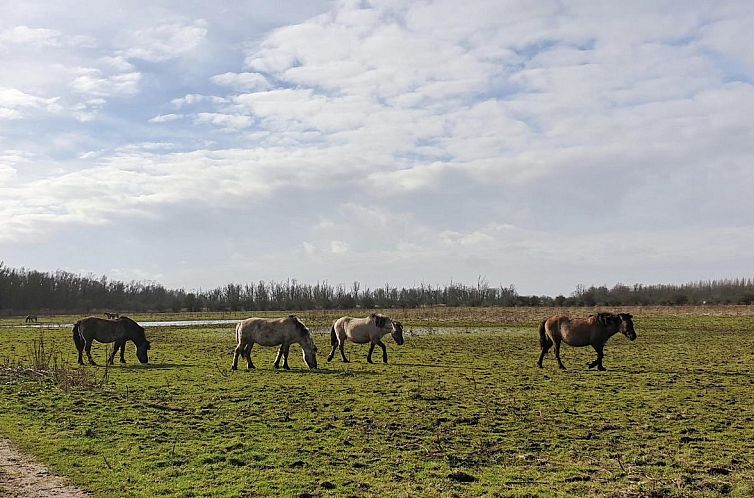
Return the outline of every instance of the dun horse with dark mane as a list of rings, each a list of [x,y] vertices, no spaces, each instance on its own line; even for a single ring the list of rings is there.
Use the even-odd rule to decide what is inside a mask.
[[[237,370],[239,356],[246,357],[248,369],[255,368],[251,358],[253,344],[259,344],[263,346],[280,346],[274,365],[277,370],[282,356],[284,362],[282,367],[286,370],[290,369],[288,362],[289,348],[294,343],[298,343],[302,347],[304,360],[309,368],[317,368],[317,348],[307,327],[294,315],[276,319],[250,318],[241,321],[236,328],[237,347],[235,348],[232,366],[232,370]]]
[[[78,363],[83,365],[82,353],[85,349],[90,364],[96,365],[91,355],[91,347],[94,340],[103,343],[116,343],[108,359],[108,364],[113,364],[116,352],[120,349],[120,362],[125,363],[124,351],[126,341],[132,340],[137,347],[137,357],[141,363],[148,363],[148,351],[151,344],[146,340],[144,328],[128,317],[123,316],[113,320],[104,319],[97,317],[88,317],[76,322],[73,328],[73,337],[78,353]]]
[[[632,341],[637,338],[632,319],[632,315],[627,313],[598,313],[587,318],[570,318],[566,316],[553,316],[541,322],[539,329],[541,352],[537,365],[542,368],[543,358],[553,344],[555,345],[555,355],[560,369],[566,370],[560,358],[560,348],[561,342],[577,347],[592,346],[597,353],[597,359],[589,364],[589,369],[597,366],[598,370],[606,370],[602,364],[604,346],[610,337],[619,332]]]
[[[373,363],[372,356],[375,346],[379,346],[382,350],[382,359],[384,364],[388,362],[386,345],[381,340],[383,336],[389,334],[399,346],[404,343],[402,323],[380,314],[374,313],[365,318],[341,317],[334,322],[331,328],[331,343],[332,349],[327,358],[328,362],[332,360],[338,347],[343,362],[349,362],[344,351],[345,342],[349,340],[358,344],[370,343],[367,358],[368,363]]]

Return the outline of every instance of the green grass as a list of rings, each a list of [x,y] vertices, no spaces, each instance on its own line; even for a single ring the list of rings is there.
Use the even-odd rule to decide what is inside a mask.
[[[65,392],[47,384],[0,375],[0,433],[97,496],[298,496],[306,493],[317,496],[578,496],[751,496],[754,492],[754,405],[751,386],[754,379],[754,316],[718,312],[709,316],[648,314],[635,317],[638,339],[634,344],[617,335],[606,347],[605,372],[586,371],[594,351],[564,347],[562,356],[569,371],[559,372],[550,353],[542,370],[535,367],[538,351],[534,314],[508,323],[505,329],[462,326],[448,334],[408,337],[402,348],[387,340],[391,364],[366,364],[366,346],[348,345],[352,364],[321,362],[319,371],[305,370],[298,346],[292,349],[289,372],[273,370],[274,349],[254,347],[255,371],[229,372],[234,341],[232,327],[148,329],[153,346],[148,367],[137,364],[132,343],[127,350],[128,365],[111,368],[106,388]],[[38,330],[0,328],[0,359],[24,360]],[[69,330],[47,330],[44,339],[76,362]],[[440,318],[413,316],[407,328],[433,331],[448,311],[440,310]],[[316,335],[323,357],[329,350],[329,336]],[[477,480],[466,484],[448,476],[463,472]],[[95,345],[97,360],[104,361],[105,346]],[[480,317],[504,312],[480,309]]]

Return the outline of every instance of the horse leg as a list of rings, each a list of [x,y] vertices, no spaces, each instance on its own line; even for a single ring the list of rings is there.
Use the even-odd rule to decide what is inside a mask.
[[[282,346],[283,352],[283,360],[284,358],[283,368],[286,370],[290,370],[290,368],[288,364],[288,358],[289,354],[290,344],[285,344]]]
[[[85,345],[85,351],[87,355],[90,365],[96,365],[96,363],[92,357],[91,353],[91,349],[93,341],[92,340],[88,340]]]
[[[244,356],[246,357],[247,361],[247,369],[254,369],[255,367],[252,361],[251,357],[251,353],[253,345],[253,343],[249,343],[251,344],[246,345],[244,349]]]
[[[80,365],[84,365],[83,359],[82,355],[84,350],[84,344],[80,344],[83,339],[80,341],[75,341],[75,343],[78,353],[78,364]]]
[[[107,361],[107,364],[112,365],[114,364],[114,359],[119,347],[119,341],[117,341],[113,343],[113,348]]]
[[[125,364],[126,362],[124,354],[125,354],[125,348],[126,340],[123,340],[120,345],[120,363]]]
[[[274,364],[274,368],[277,369],[279,368],[279,364],[281,359],[283,355],[283,345],[281,345],[278,350],[276,358]]]
[[[555,355],[558,362],[559,368],[563,370],[566,370],[566,368],[563,364],[560,357],[560,349],[561,341],[556,339],[555,342]]]
[[[589,369],[593,368],[599,364],[600,364],[600,359],[602,347],[602,345],[596,344],[592,344],[592,346],[597,354],[597,359],[596,359],[588,364]]]
[[[603,366],[602,362],[604,355],[603,349],[605,344],[603,344],[593,346],[597,353],[597,359],[589,365],[589,368],[593,368],[596,365],[599,371],[604,371],[607,369]]]
[[[333,344],[331,351],[327,357],[327,361],[330,362],[334,357],[336,350],[337,346],[338,347],[336,343],[334,346]]]
[[[553,343],[548,339],[547,343],[541,346],[541,351],[538,362],[537,364],[539,368],[543,368],[543,360],[545,356],[548,352],[551,347],[552,347]]]
[[[240,355],[242,355],[244,350],[245,344],[241,343],[239,343],[234,350],[234,354],[233,361],[231,369],[233,370],[237,370],[238,360]]]
[[[370,344],[368,353],[367,358],[368,363],[373,363],[372,358],[373,351],[376,345],[374,342],[371,342]]]
[[[344,350],[344,346],[345,340],[344,340],[340,342],[339,343],[339,349],[342,359],[343,362],[348,363],[351,361],[347,359]]]
[[[383,354],[382,357],[383,363],[388,363],[387,353],[386,346],[381,340],[378,340],[377,343],[382,349]]]

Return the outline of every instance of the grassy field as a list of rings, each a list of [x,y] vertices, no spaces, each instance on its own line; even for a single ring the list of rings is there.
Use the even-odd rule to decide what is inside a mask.
[[[330,338],[322,333],[333,312],[298,313],[315,328],[321,356],[319,371],[306,370],[297,345],[291,355],[291,372],[273,370],[274,349],[254,348],[256,371],[229,372],[234,341],[232,327],[153,328],[147,332],[153,345],[148,366],[138,365],[131,343],[126,354],[130,364],[111,368],[104,388],[64,390],[51,384],[0,372],[0,434],[97,496],[584,496],[751,496],[754,492],[754,332],[754,317],[748,308],[635,309],[636,343],[617,335],[606,347],[605,372],[587,371],[593,350],[563,348],[567,372],[558,371],[550,353],[542,370],[535,367],[538,351],[535,323],[552,310],[520,309],[435,309],[392,312],[421,335],[407,336],[403,348],[389,342],[390,365],[365,363],[366,346],[347,345],[353,363],[325,362]],[[34,330],[6,327],[0,329],[0,364],[28,363],[30,347],[43,333],[47,349],[55,348],[73,365],[76,353],[68,330]],[[97,359],[104,362],[105,346],[95,345]],[[82,367],[103,376],[104,367]]]

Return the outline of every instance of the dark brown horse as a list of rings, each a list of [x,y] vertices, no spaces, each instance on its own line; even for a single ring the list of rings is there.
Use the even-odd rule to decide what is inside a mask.
[[[610,337],[619,332],[632,341],[637,337],[632,320],[632,315],[627,313],[598,313],[587,318],[570,318],[566,316],[553,316],[541,322],[539,329],[541,352],[537,366],[542,367],[543,358],[553,344],[555,345],[555,354],[560,369],[566,370],[560,358],[560,348],[561,342],[577,347],[592,346],[597,353],[597,359],[589,364],[589,369],[597,366],[598,370],[606,370],[602,364],[604,346]]]
[[[25,323],[37,322],[38,321],[38,317],[35,315],[27,315],[25,318]]]
[[[85,349],[90,364],[96,365],[91,355],[91,347],[94,340],[103,343],[115,343],[114,348],[108,359],[108,364],[113,364],[116,352],[120,349],[120,362],[125,364],[125,343],[130,340],[136,345],[137,350],[136,355],[141,363],[148,363],[148,351],[150,347],[150,342],[146,340],[144,328],[128,317],[122,316],[114,320],[103,319],[98,317],[88,317],[76,322],[73,327],[73,337],[78,353],[78,363],[83,365],[82,353]]]

